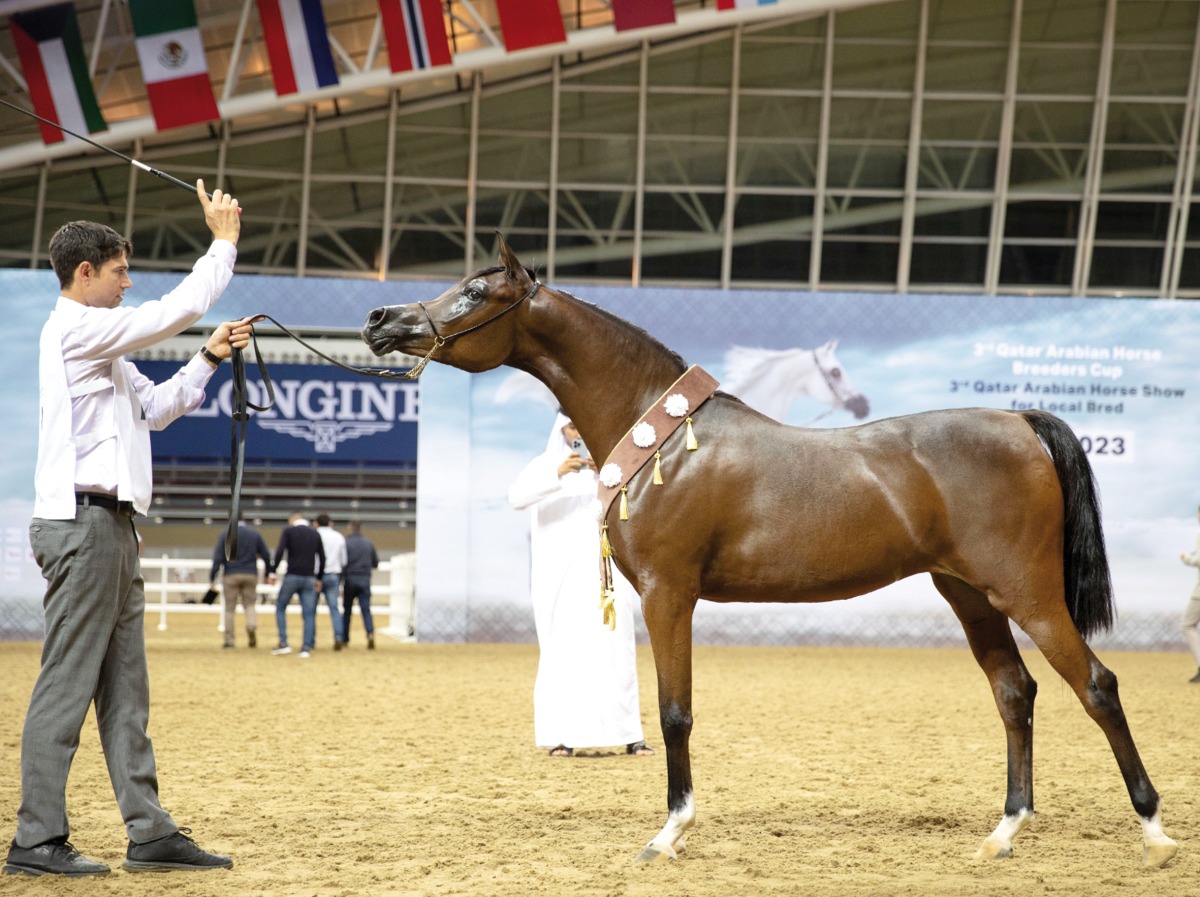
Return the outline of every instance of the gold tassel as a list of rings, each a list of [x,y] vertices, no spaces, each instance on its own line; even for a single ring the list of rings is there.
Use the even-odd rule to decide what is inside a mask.
[[[607,523],[604,523],[602,527],[601,536],[601,553],[603,558],[612,558],[612,553],[611,544],[608,537],[607,528]]]
[[[686,449],[689,451],[695,451],[698,447],[698,443],[694,434],[692,423],[692,419],[690,416],[686,418]]]
[[[628,511],[627,488],[622,486],[619,510],[619,518],[621,521],[625,521],[629,519]]]
[[[655,462],[652,483],[655,485],[663,485],[663,480],[660,465],[661,455],[660,451],[656,451],[655,456]]]
[[[604,595],[602,603],[603,614],[602,619],[603,624],[607,626],[610,631],[615,630],[616,618],[614,596],[611,591]]]

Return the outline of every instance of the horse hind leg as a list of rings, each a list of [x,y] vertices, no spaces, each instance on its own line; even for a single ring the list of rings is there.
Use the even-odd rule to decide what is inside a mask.
[[[983,594],[963,581],[946,575],[933,574],[934,584],[949,603],[962,625],[975,659],[987,677],[1006,732],[1007,746],[1007,789],[1003,818],[974,855],[976,859],[999,859],[1012,856],[1012,840],[1033,818],[1032,747],[1032,722],[1037,686],[1021,658],[1012,636],[1007,617],[993,608]]]
[[[1022,627],[1053,667],[1074,691],[1087,713],[1098,725],[1106,736],[1125,782],[1130,798],[1143,830],[1143,865],[1160,868],[1174,857],[1178,848],[1176,842],[1163,833],[1159,796],[1151,783],[1134,743],[1119,697],[1116,676],[1102,664],[1086,644],[1071,620],[1064,602],[1050,607],[1043,601],[1035,606],[1032,617],[1021,622]]]

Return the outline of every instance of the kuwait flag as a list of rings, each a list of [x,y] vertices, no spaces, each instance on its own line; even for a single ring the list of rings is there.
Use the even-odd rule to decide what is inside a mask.
[[[558,0],[496,0],[502,30],[506,48],[510,52],[531,47],[567,41]]]
[[[717,0],[718,9],[722,10],[743,9],[753,8],[758,6],[771,5],[775,4],[777,0]]]
[[[380,12],[386,37],[391,71],[394,73],[450,64],[452,59],[445,31],[444,21],[440,0],[379,0]]]
[[[92,87],[73,3],[63,3],[30,12],[15,14],[10,18],[10,30],[24,71],[30,98],[37,114],[79,133],[89,133],[106,130],[106,126]],[[46,144],[62,142],[67,136],[59,129],[40,122],[42,138]]]
[[[212,92],[203,45],[192,0],[127,0],[135,32],[137,52],[157,128],[161,130],[219,119],[220,115]]]
[[[612,0],[615,30],[620,31],[663,24],[674,23],[676,20],[673,0]]]
[[[257,0],[267,52],[270,60],[276,93],[280,96],[313,90],[337,84],[338,80],[320,0]]]

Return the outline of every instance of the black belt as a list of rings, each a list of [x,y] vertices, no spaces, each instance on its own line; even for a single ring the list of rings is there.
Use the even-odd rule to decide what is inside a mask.
[[[91,506],[101,507],[132,518],[137,514],[131,502],[119,500],[112,496],[100,493],[76,492],[76,504],[83,507]]]

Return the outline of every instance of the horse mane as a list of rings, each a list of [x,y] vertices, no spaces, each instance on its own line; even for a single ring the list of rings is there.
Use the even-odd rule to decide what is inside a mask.
[[[660,352],[672,360],[678,367],[681,373],[687,369],[688,365],[681,355],[666,345],[642,328],[592,302],[580,298],[565,290],[554,288],[556,292],[560,293],[590,308],[604,319],[637,337],[649,343]]]

